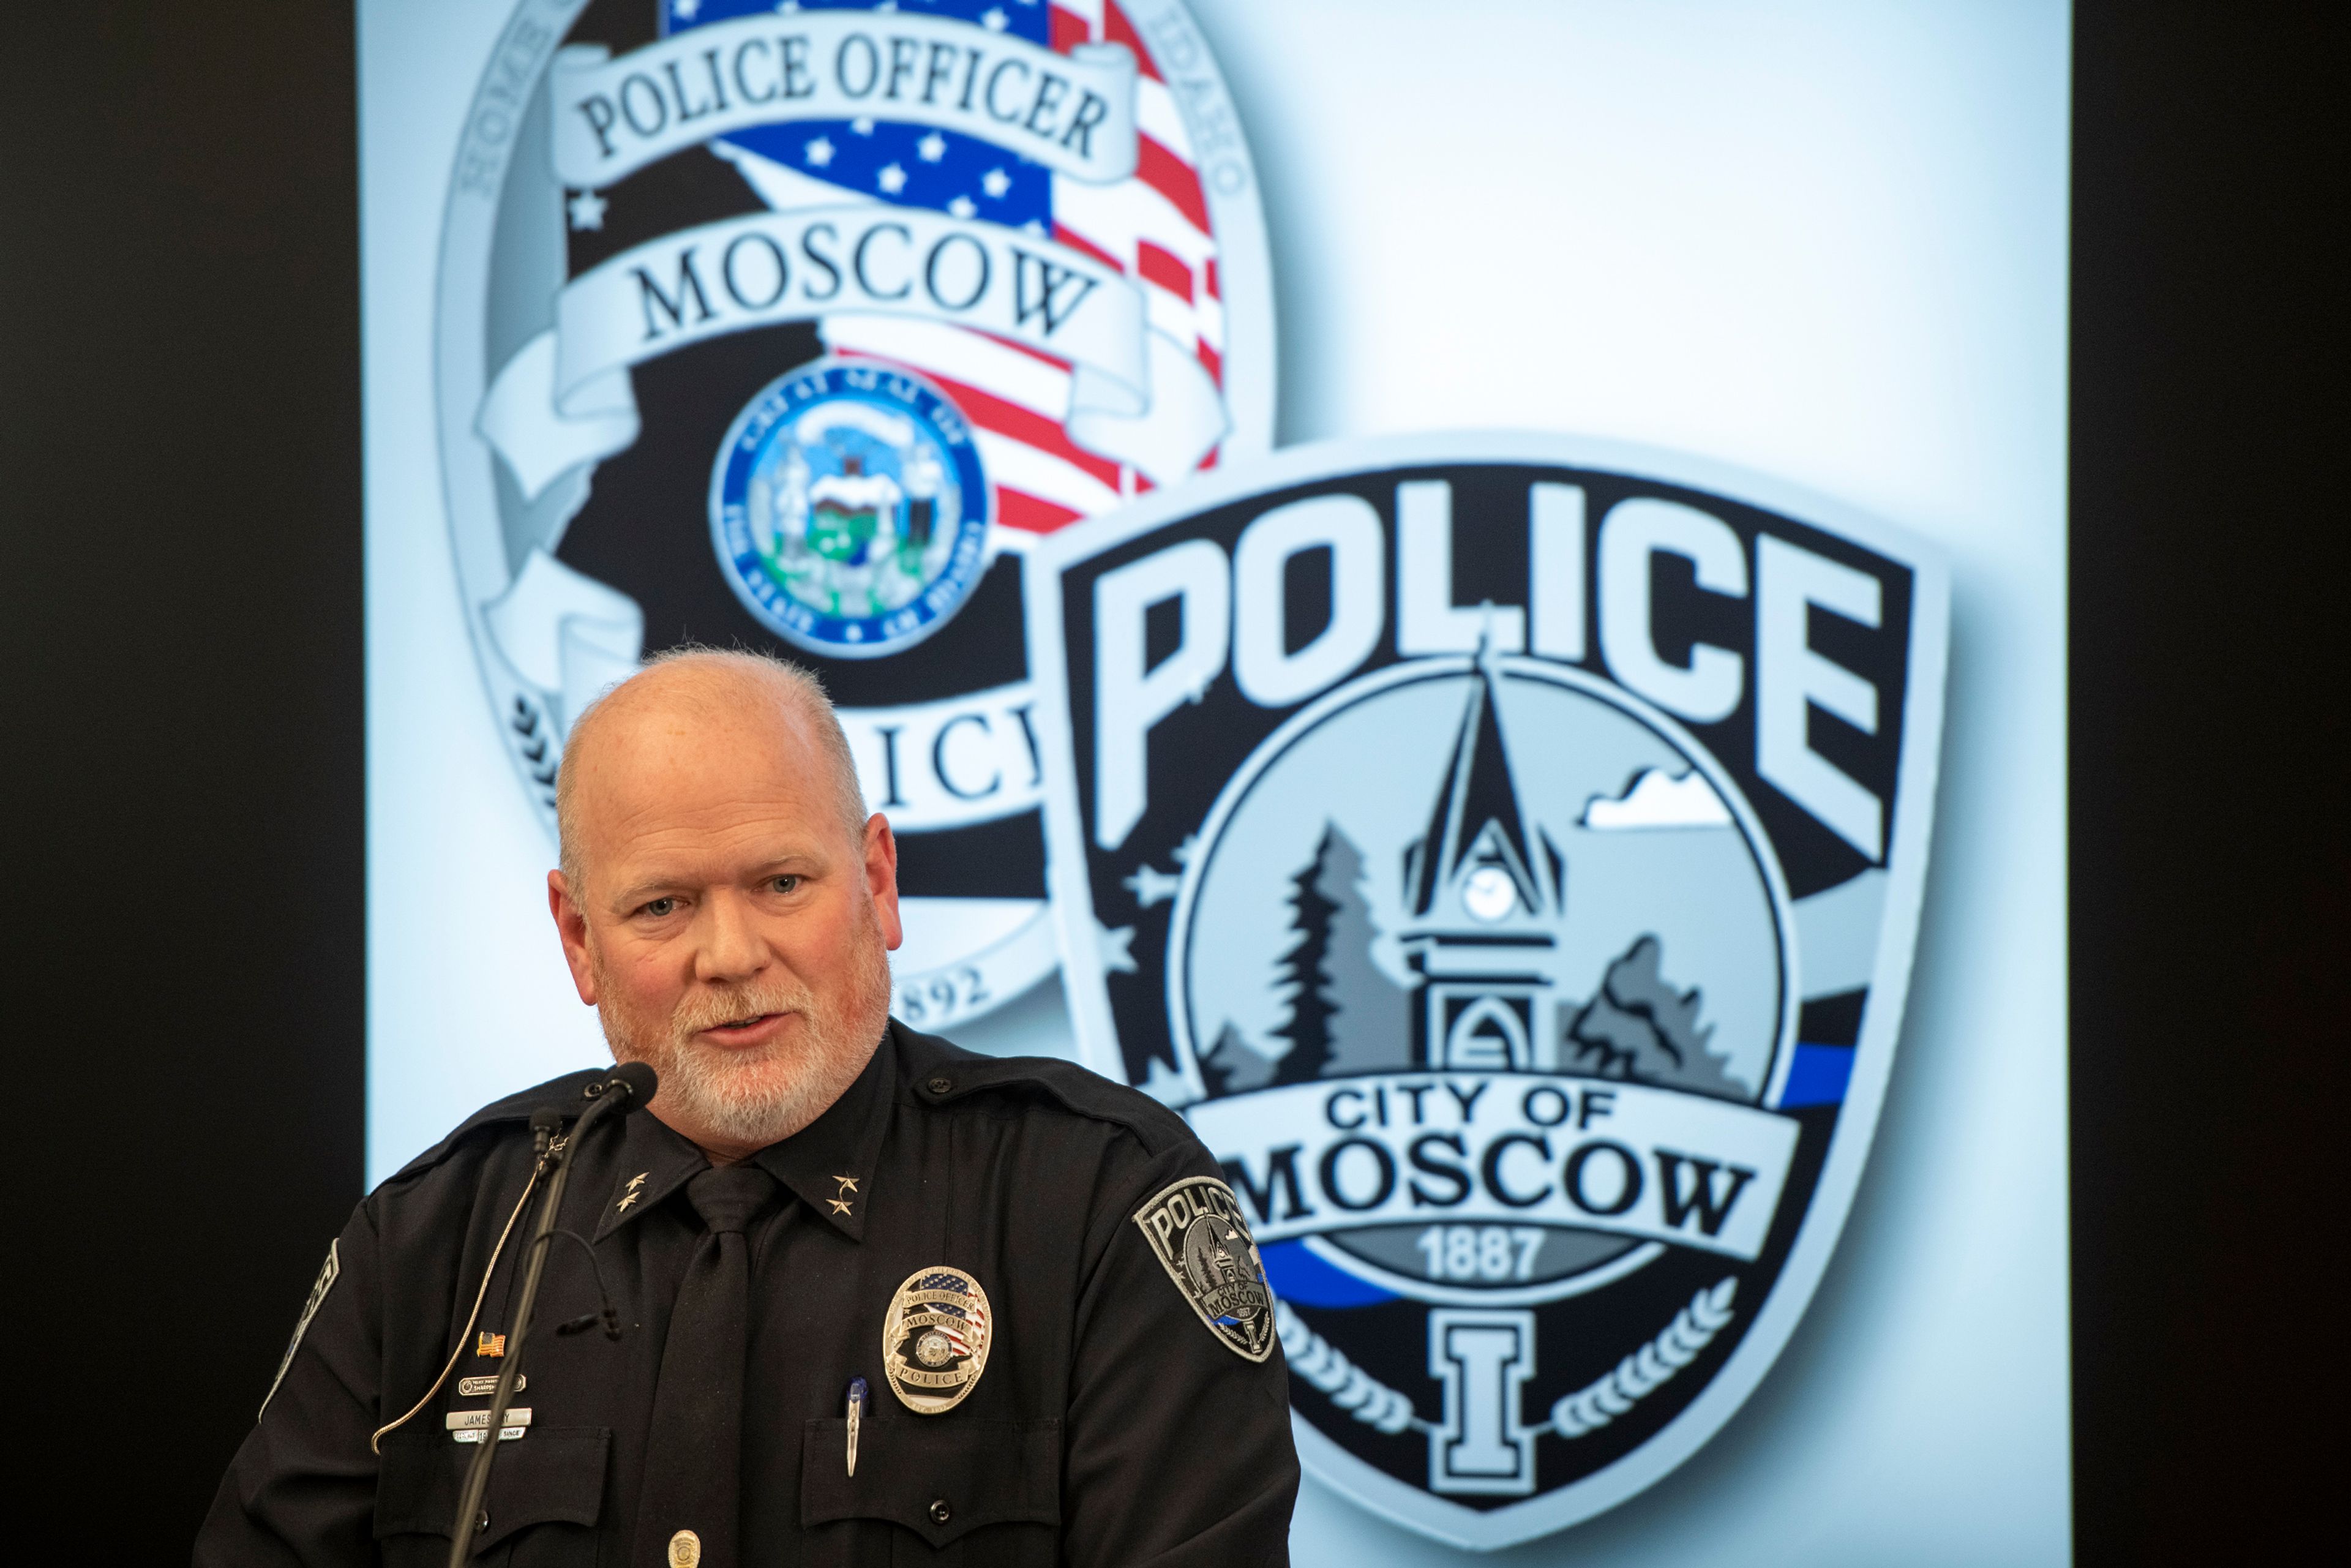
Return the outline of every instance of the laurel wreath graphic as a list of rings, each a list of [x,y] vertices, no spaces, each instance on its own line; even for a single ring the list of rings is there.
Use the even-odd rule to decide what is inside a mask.
[[[1431,1424],[1416,1416],[1409,1397],[1372,1379],[1338,1350],[1301,1320],[1285,1301],[1276,1301],[1276,1328],[1290,1371],[1326,1394],[1336,1406],[1384,1434],[1395,1435],[1410,1428],[1430,1429]]]
[[[1731,1307],[1738,1281],[1728,1276],[1711,1288],[1700,1290],[1656,1338],[1628,1355],[1603,1377],[1554,1403],[1549,1423],[1522,1430],[1551,1431],[1573,1440],[1611,1423],[1690,1364],[1735,1316]],[[1395,1435],[1408,1429],[1435,1430],[1438,1425],[1417,1416],[1408,1396],[1373,1379],[1277,1298],[1276,1330],[1290,1371],[1324,1393],[1333,1404],[1384,1434]]]
[[[541,734],[542,713],[520,694],[514,699],[514,713],[508,722],[518,738],[513,743],[528,768],[531,778],[540,788],[543,805],[551,810],[556,803],[554,790],[560,758],[560,742],[550,721]]]
[[[1711,1288],[1699,1291],[1656,1338],[1621,1361],[1612,1371],[1585,1387],[1560,1399],[1552,1408],[1552,1427],[1565,1438],[1577,1438],[1610,1423],[1689,1364],[1734,1317],[1729,1306],[1736,1291],[1736,1278],[1726,1278]]]

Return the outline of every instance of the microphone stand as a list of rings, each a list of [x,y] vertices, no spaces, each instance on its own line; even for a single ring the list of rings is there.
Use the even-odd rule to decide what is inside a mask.
[[[608,1113],[625,1110],[633,1092],[628,1082],[615,1079],[598,1086],[605,1091],[580,1115],[568,1139],[557,1141],[554,1134],[562,1123],[559,1113],[546,1108],[533,1114],[532,1124],[537,1154],[549,1180],[528,1249],[519,1301],[508,1333],[510,1346],[495,1389],[480,1448],[470,1463],[453,1530],[448,1568],[465,1568],[481,1517],[480,1511],[503,1425],[513,1398],[546,1260],[570,1168],[570,1155],[577,1150],[584,1134]]]

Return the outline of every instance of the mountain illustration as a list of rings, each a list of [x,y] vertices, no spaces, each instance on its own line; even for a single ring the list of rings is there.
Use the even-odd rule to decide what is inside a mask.
[[[1237,1093],[1277,1084],[1372,1071],[1408,1070],[1413,1067],[1408,994],[1386,977],[1371,956],[1378,931],[1364,888],[1364,856],[1343,831],[1328,824],[1314,855],[1291,879],[1292,942],[1277,961],[1277,981],[1286,1005],[1284,1020],[1270,1032],[1288,1048],[1276,1053],[1261,1050],[1228,1021],[1200,1061],[1217,1093]]]
[[[1568,1071],[1672,1087],[1731,1099],[1748,1099],[1750,1092],[1727,1074],[1724,1060],[1706,1048],[1712,1028],[1698,1024],[1703,1001],[1698,988],[1677,994],[1661,976],[1662,946],[1655,935],[1644,935],[1607,967],[1601,991],[1572,1017],[1565,1030],[1562,1054]]]

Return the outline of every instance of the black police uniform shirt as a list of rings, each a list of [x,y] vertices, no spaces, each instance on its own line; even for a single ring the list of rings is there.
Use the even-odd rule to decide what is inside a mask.
[[[1064,1062],[980,1057],[893,1022],[862,1077],[815,1124],[752,1156],[785,1190],[749,1231],[752,1290],[743,1400],[738,1533],[743,1563],[1263,1564],[1283,1563],[1298,1476],[1280,1348],[1255,1363],[1228,1347],[1163,1266],[1133,1217],[1174,1183],[1221,1173],[1179,1117],[1149,1099]],[[371,1435],[415,1404],[449,1360],[534,1162],[528,1119],[542,1105],[576,1114],[596,1073],[575,1074],[486,1108],[362,1201],[334,1247],[332,1269],[198,1536],[196,1564],[444,1564],[465,1468],[477,1448],[454,1439],[449,1414],[488,1407],[459,1385],[500,1371],[501,1360],[475,1354],[508,1325],[531,1214],[517,1220],[449,1380],[413,1417],[371,1449]],[[578,1148],[559,1223],[587,1238],[623,1334],[551,1332],[602,1304],[587,1249],[555,1240],[520,1367],[532,1423],[495,1460],[477,1560],[509,1564],[628,1564],[665,1334],[689,1262],[705,1233],[684,1188],[709,1163],[692,1144],[647,1113],[593,1126]],[[959,1406],[917,1415],[893,1396],[881,1366],[884,1314],[903,1281],[939,1264],[969,1273],[985,1291],[995,1322],[984,1370]],[[851,1379],[868,1380],[856,1473],[847,1474],[843,1416]]]

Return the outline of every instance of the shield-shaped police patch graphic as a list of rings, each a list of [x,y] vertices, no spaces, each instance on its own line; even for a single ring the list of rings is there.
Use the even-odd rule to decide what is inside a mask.
[[[564,739],[581,707],[654,650],[689,641],[775,651],[817,669],[839,706],[869,800],[898,831],[906,940],[895,964],[894,1011],[925,1029],[977,1016],[1029,988],[1052,969],[1019,556],[1054,529],[1270,442],[1273,394],[1270,287],[1256,183],[1227,93],[1180,0],[518,0],[471,105],[452,172],[438,284],[434,370],[442,461],[460,588],[494,725],[544,826]]]
[[[1911,539],[1824,499],[1701,460],[1561,437],[1447,435],[1303,447],[1061,535],[1030,557],[1032,658],[1047,713],[1050,862],[1072,1010],[1089,1061],[1180,1107],[1219,1161],[1263,1256],[1307,1468],[1366,1507],[1458,1545],[1496,1547],[1573,1525],[1652,1483],[1713,1436],[1755,1386],[1796,1324],[1833,1248],[1866,1157],[1901,1019],[1932,813],[1948,616],[1944,568]]]

